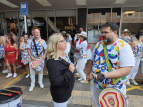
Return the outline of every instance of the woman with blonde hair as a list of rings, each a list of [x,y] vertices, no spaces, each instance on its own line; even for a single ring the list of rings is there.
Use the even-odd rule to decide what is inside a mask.
[[[51,84],[50,87],[51,97],[52,95],[54,107],[67,107],[68,102],[70,97],[71,97],[71,93],[73,89],[75,80],[74,76],[74,72],[73,74],[75,68],[73,64],[68,57],[64,52],[66,50],[67,46],[67,44],[63,36],[59,33],[54,33],[56,34],[51,35],[48,42],[48,46],[46,51],[47,57],[47,64],[46,66],[49,73],[49,79]]]

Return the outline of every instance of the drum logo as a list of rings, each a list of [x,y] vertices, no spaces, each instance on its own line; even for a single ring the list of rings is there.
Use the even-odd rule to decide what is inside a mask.
[[[113,107],[115,106],[115,102],[113,97],[109,96],[110,97],[107,97],[109,104]]]
[[[19,102],[16,107],[21,107],[21,104]]]

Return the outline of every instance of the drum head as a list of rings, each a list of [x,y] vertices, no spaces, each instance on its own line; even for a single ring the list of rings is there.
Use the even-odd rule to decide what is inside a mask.
[[[6,89],[14,91],[18,91],[22,92],[19,94],[5,91],[2,89],[1,88],[0,93],[4,93],[9,94],[7,93],[12,93],[12,94],[11,98],[10,96],[2,95],[0,95],[0,104],[5,104],[14,100],[15,100],[20,97],[23,93],[21,88],[19,87],[11,87],[7,88],[4,89]],[[1,107],[1,106],[0,105],[0,107]]]
[[[35,68],[39,66],[41,62],[41,60],[37,59],[35,61],[31,62],[30,66],[32,67],[30,68]]]
[[[100,93],[99,100],[100,107],[126,107],[126,99],[124,95],[118,90],[113,88],[108,88],[104,90]]]

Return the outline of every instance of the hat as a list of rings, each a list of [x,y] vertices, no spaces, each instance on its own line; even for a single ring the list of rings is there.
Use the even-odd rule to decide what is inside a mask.
[[[62,33],[66,33],[66,31],[62,31]]]
[[[124,29],[124,32],[129,31],[128,29]]]
[[[87,37],[87,33],[83,31],[79,34],[85,37]]]

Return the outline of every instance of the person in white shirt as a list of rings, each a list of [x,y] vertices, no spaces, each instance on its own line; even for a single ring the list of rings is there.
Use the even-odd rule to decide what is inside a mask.
[[[47,46],[46,42],[42,39],[40,37],[40,33],[39,29],[35,29],[34,32],[35,37],[32,41],[30,41],[28,43],[28,47],[27,45],[28,51],[28,53],[32,61],[35,61],[37,58],[42,60],[44,63],[45,58],[45,54],[44,51],[47,47]],[[36,71],[34,71],[31,67],[29,62],[30,73],[31,77],[31,87],[30,85],[29,91],[32,91],[35,86],[35,75]],[[43,68],[42,70],[38,72],[38,80],[39,80],[38,82],[41,88],[44,88],[43,81],[42,82],[43,78]],[[34,40],[35,40],[35,44],[37,48],[38,55],[37,57],[36,50],[34,45],[34,41],[33,41]]]
[[[96,107],[100,107],[99,102],[99,96],[102,91],[107,88],[111,88],[115,87],[122,92],[125,96],[126,94],[126,81],[127,81],[132,68],[135,64],[135,58],[134,58],[132,50],[129,44],[122,40],[118,38],[117,33],[118,35],[119,28],[117,24],[113,22],[107,22],[107,23],[102,25],[102,29],[103,41],[99,41],[96,45],[93,51],[90,62],[89,62],[87,71],[85,71],[86,75],[88,81],[91,81],[90,74],[92,74],[92,93],[93,101]],[[100,72],[106,78],[102,79],[98,79],[97,77],[99,77],[96,75]],[[107,65],[109,65],[109,62],[111,66],[112,70],[112,71],[107,70],[111,67]],[[110,59],[108,64],[107,62],[107,59]],[[107,52],[105,53],[106,50],[103,49],[107,48]],[[106,53],[107,57],[105,59],[105,55]],[[117,81],[114,80],[117,79]]]
[[[138,83],[134,80],[137,73],[138,73],[138,69],[140,64],[141,57],[143,57],[143,43],[142,45],[143,37],[143,32],[139,32],[135,35],[137,39],[137,40],[131,43],[131,48],[132,48],[135,59],[135,65],[132,69],[130,73],[129,78],[130,80],[127,81],[127,84],[130,85],[130,82],[135,85],[138,85]]]
[[[62,34],[65,39],[67,43],[67,47],[65,51],[65,52],[68,57],[70,52],[71,46],[69,38],[69,35],[64,31],[62,31]]]
[[[84,41],[82,42],[81,43],[76,45],[76,50],[79,50],[80,57],[77,63],[76,68],[77,71],[81,78],[77,80],[80,80],[81,83],[88,83],[86,80],[86,76],[83,70],[84,70],[87,60],[87,33],[83,31],[83,32],[80,33],[80,40]]]
[[[80,26],[79,31],[82,32],[83,30],[82,26],[81,28]],[[74,38],[74,43],[77,38],[77,33]]]

